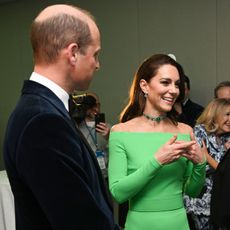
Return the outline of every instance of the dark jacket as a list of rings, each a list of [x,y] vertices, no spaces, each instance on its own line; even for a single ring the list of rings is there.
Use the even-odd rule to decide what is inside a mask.
[[[189,99],[188,99],[185,105],[182,105],[182,114],[180,114],[179,119],[179,121],[187,124],[191,126],[192,127],[194,127],[196,123],[197,118],[198,118],[203,111],[205,109],[202,106],[196,103],[195,103]]]
[[[15,199],[16,225],[16,230],[63,230],[92,229],[109,230],[114,229],[113,215],[112,210],[103,181],[102,175],[95,158],[94,154],[72,122],[69,115],[62,102],[53,92],[44,86],[32,81],[25,81],[22,91],[21,97],[15,109],[11,115],[7,127],[4,145],[4,157],[6,169]]]
[[[219,163],[214,175],[213,185],[211,197],[211,224],[214,225],[214,229],[229,230],[230,230],[230,148],[223,158],[220,163]]]

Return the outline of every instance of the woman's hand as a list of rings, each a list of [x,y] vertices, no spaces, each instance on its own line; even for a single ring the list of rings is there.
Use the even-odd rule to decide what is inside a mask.
[[[175,135],[155,153],[155,157],[159,163],[163,165],[166,164],[170,163],[176,160],[180,157],[184,155],[189,150],[193,149],[193,146],[196,145],[196,140],[195,142],[194,138],[190,141],[177,141],[177,135]]]
[[[193,162],[194,164],[203,163],[206,161],[206,156],[208,153],[208,151],[205,144],[203,140],[202,141],[202,147],[196,142],[195,137],[193,133],[190,134],[191,140],[195,141],[195,144],[189,148],[187,148],[187,151],[182,154],[185,157]]]
[[[101,123],[97,124],[96,129],[96,131],[102,135],[106,140],[108,140],[110,131],[110,128],[108,124],[107,123],[99,122]]]

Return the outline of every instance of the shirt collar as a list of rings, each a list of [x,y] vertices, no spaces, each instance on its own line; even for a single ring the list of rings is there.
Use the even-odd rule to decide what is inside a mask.
[[[183,102],[183,104],[182,102],[183,106],[185,106],[187,102],[189,99],[190,98],[186,98]]]
[[[67,92],[54,82],[50,80],[44,76],[41,75],[35,72],[33,72],[30,77],[30,80],[34,81],[48,88],[62,101],[64,105],[67,110],[68,112],[69,110],[68,102],[69,98],[69,94]]]

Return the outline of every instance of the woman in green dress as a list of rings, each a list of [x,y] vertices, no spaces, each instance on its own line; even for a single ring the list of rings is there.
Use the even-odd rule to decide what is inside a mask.
[[[129,201],[129,209],[125,225],[125,230],[165,230],[170,229],[181,230],[185,230],[189,229],[185,210],[183,204],[183,193],[186,193],[193,197],[198,195],[203,185],[205,176],[205,166],[206,162],[204,153],[205,147],[201,148],[196,142],[191,128],[187,125],[176,121],[176,113],[173,107],[174,103],[182,98],[184,90],[183,69],[177,62],[167,55],[162,54],[158,54],[150,57],[143,62],[135,75],[130,91],[130,97],[129,102],[121,114],[120,123],[112,127],[109,142],[109,184],[110,190],[115,200],[120,203]]]

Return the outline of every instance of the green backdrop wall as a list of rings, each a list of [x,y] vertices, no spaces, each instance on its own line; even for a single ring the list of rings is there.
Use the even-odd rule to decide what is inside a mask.
[[[0,169],[4,169],[2,154],[2,146],[7,120],[18,99],[23,80],[28,79],[33,69],[32,56],[29,39],[29,30],[32,20],[44,6],[57,3],[66,3],[75,4],[92,12],[96,18],[102,34],[102,51],[100,56],[101,70],[96,74],[89,90],[97,92],[101,99],[102,109],[106,114],[106,118],[111,124],[116,123],[120,112],[127,100],[129,87],[136,69],[143,59],[154,53],[172,53],[176,55],[177,59],[183,66],[186,73],[191,79],[191,98],[205,106],[213,96],[213,89],[217,83],[223,80],[229,80],[230,48],[230,0],[192,0],[119,0],[115,1],[109,0],[48,1],[34,0],[22,0],[14,1],[0,0],[0,69],[1,73],[0,80],[0,95],[1,99],[0,106]]]

